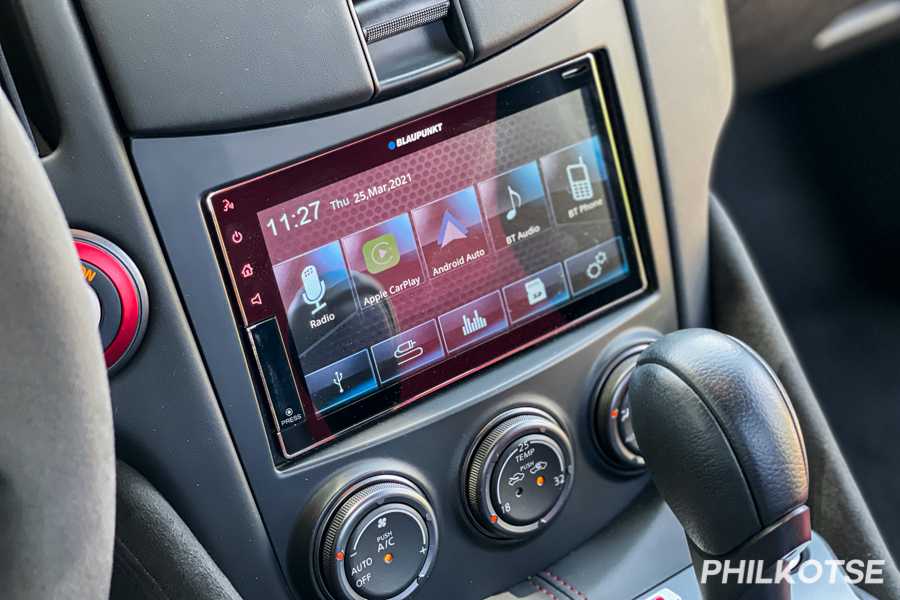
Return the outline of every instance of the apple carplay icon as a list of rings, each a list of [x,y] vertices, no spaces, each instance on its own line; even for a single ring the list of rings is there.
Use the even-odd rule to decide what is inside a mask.
[[[361,307],[365,309],[380,303],[388,298],[415,288],[424,282],[419,255],[408,214],[402,214],[388,220],[343,238],[341,242],[350,270],[361,275],[373,288],[361,290],[356,277],[352,278],[357,287]]]
[[[370,274],[376,274],[389,269],[397,265],[400,261],[400,254],[396,238],[391,232],[372,239],[364,243],[362,250],[363,257],[366,267]]]

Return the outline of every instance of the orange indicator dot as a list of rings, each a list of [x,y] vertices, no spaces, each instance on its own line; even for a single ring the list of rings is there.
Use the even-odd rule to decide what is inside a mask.
[[[536,484],[539,486],[543,486],[545,482],[545,480],[544,476],[538,476],[536,479]]]
[[[491,524],[492,523],[496,523],[498,520],[498,518],[496,514],[492,514],[490,517]]]
[[[338,561],[342,561],[344,559],[345,555],[343,551],[337,551],[335,556]]]
[[[617,418],[619,414],[619,412],[618,408],[614,408],[616,409],[612,409],[610,415],[613,419]]]
[[[391,564],[393,561],[393,555],[392,553],[388,553],[384,555],[384,562],[387,564]]]

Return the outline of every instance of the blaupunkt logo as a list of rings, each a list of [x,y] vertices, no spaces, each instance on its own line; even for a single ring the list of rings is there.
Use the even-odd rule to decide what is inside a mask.
[[[441,121],[426,128],[422,129],[388,142],[388,149],[393,150],[397,148],[424,138],[437,133],[441,132],[443,124]]]

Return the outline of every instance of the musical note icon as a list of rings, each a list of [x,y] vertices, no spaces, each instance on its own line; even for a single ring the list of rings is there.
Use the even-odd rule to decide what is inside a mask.
[[[507,186],[511,209],[506,213],[505,217],[507,221],[511,221],[516,218],[517,214],[518,208],[522,206],[522,199],[520,194],[514,190],[511,186]]]

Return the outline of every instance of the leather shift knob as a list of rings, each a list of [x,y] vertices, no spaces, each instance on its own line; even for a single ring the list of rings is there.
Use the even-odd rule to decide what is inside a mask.
[[[693,545],[707,556],[721,556],[734,552],[793,511],[805,505],[808,495],[808,467],[801,431],[790,400],[774,373],[757,354],[735,339],[712,330],[696,329],[672,332],[643,351],[628,384],[636,438],[659,491],[677,516]],[[776,561],[780,556],[765,557]]]

